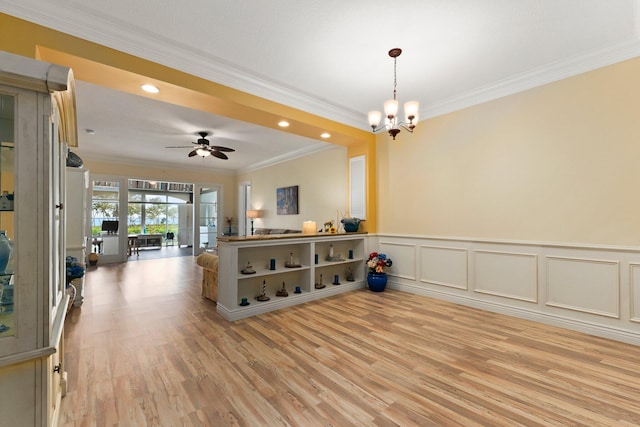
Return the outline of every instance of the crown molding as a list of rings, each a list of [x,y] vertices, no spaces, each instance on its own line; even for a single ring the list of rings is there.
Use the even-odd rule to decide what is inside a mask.
[[[311,147],[299,149],[280,156],[275,157],[259,162],[239,167],[235,169],[226,169],[211,167],[203,167],[195,164],[179,164],[167,162],[161,162],[154,160],[134,160],[121,157],[100,155],[92,153],[85,153],[80,149],[75,151],[81,156],[83,160],[98,163],[114,163],[134,167],[146,167],[172,169],[180,169],[232,176],[241,173],[246,173],[261,169],[321,152],[328,149],[333,149],[338,148],[334,145],[330,144],[325,145],[315,145]]]
[[[610,65],[640,56],[640,40],[634,37],[616,45],[583,55],[571,57],[561,61],[520,74],[439,102],[433,103],[423,110],[420,117],[431,118],[524,91]]]
[[[241,169],[237,170],[238,173],[247,173],[282,163],[311,155],[330,149],[338,148],[333,145],[327,145],[325,146],[316,146],[309,148],[302,149],[291,152],[284,155],[271,158],[264,161],[253,164]]]
[[[231,176],[235,176],[238,172],[233,169],[224,169],[212,167],[203,167],[195,164],[191,165],[166,162],[161,162],[153,160],[133,160],[128,158],[112,156],[107,156],[90,153],[83,153],[81,149],[74,152],[80,155],[84,162],[107,163],[112,163],[124,166],[130,166],[134,170],[139,167],[174,170],[183,170],[191,172],[199,172],[211,174]]]
[[[29,5],[30,0],[4,0],[0,10],[13,16],[102,45],[184,72],[297,109],[358,128],[365,128],[362,114],[314,95],[266,78],[250,70],[239,67],[220,58],[193,47],[145,30],[131,27],[122,21],[95,14],[90,8],[78,5],[71,10],[65,10],[63,15],[59,8],[49,4]]]
[[[251,70],[243,69],[189,45],[183,44],[148,31],[134,28],[120,21],[95,14],[90,8],[80,5],[61,13],[59,7],[46,3],[36,5],[32,0],[3,0],[0,10],[11,15],[154,62],[248,93],[360,129],[369,129],[366,122],[366,113],[356,111],[306,92],[263,77]],[[629,59],[640,56],[640,1],[634,0],[635,36],[616,45],[583,55],[571,57],[449,98],[431,102],[423,101],[420,116],[423,120],[493,100]]]

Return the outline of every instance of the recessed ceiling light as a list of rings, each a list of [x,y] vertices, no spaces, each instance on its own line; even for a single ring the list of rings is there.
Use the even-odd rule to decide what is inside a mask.
[[[87,129],[89,128],[85,129],[85,132],[90,135],[94,135],[95,133],[96,132],[92,129]]]
[[[320,135],[321,137],[322,138],[326,139],[330,137],[331,135],[329,133],[325,132]]]
[[[146,92],[155,94],[159,92],[159,90],[156,86],[149,84],[145,84],[140,87]]]
[[[278,123],[278,126],[283,127],[287,127],[289,126],[289,122],[288,122],[284,120],[283,120]]]

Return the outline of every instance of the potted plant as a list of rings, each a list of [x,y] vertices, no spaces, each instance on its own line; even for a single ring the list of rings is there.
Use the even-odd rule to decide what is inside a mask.
[[[367,265],[369,272],[367,278],[367,282],[370,290],[376,292],[383,292],[387,283],[387,276],[384,268],[392,267],[392,260],[383,253],[373,252],[369,254]]]

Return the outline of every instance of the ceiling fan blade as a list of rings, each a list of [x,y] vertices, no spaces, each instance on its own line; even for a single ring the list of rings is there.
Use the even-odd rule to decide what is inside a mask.
[[[194,150],[190,152],[189,151],[188,157],[192,157],[197,155],[198,153],[197,154],[197,149]]]
[[[236,150],[227,147],[217,146],[213,146],[209,147],[213,150],[214,150],[222,152],[233,152]]]
[[[211,155],[221,159],[228,159],[228,156],[227,156],[223,153],[215,150],[211,150]]]

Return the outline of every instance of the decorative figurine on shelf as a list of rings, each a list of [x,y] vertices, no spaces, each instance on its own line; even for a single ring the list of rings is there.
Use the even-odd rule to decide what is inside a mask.
[[[262,293],[258,296],[255,298],[259,301],[269,301],[270,299],[266,294],[266,280],[263,280],[262,291]]]
[[[250,274],[254,274],[257,272],[251,267],[253,266],[249,263],[251,262],[247,262],[247,266],[241,270],[241,274],[249,275]]]
[[[344,261],[344,259],[341,254],[334,255],[334,252],[333,245],[330,245],[329,249],[329,253],[326,259],[328,261],[334,262],[339,261]]]
[[[294,263],[293,257],[293,253],[291,251],[289,261],[285,263],[285,267],[290,268],[297,268],[301,267],[301,265],[297,263]]]
[[[337,274],[335,275],[334,276],[334,281],[331,283],[334,285],[340,285],[341,283],[339,281],[339,275]]]
[[[331,229],[333,226],[333,222],[332,220],[324,223],[324,230],[322,231],[329,233]]]
[[[285,282],[283,281],[282,287],[281,289],[277,291],[276,296],[283,297],[287,297],[288,295],[288,293],[285,287]]]
[[[348,269],[346,273],[346,280],[349,281],[355,281],[354,274],[351,268],[352,267],[348,267]]]
[[[322,282],[322,274],[320,274],[320,278],[319,282],[316,282],[315,285],[315,289],[320,289],[325,288],[326,284],[325,286]]]

